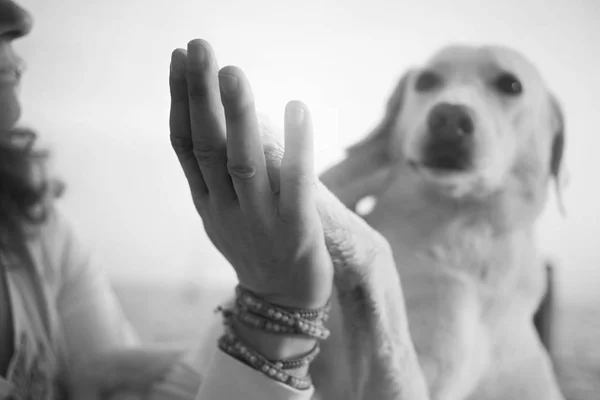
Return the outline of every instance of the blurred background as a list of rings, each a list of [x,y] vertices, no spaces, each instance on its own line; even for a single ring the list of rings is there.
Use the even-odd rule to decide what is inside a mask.
[[[599,0],[409,1],[306,0],[301,2],[263,0],[173,1],[137,0],[21,0],[22,4],[34,14],[35,26],[31,36],[17,42],[17,49],[29,64],[22,90],[25,109],[23,123],[39,131],[45,144],[53,150],[55,168],[69,186],[62,205],[92,249],[97,263],[109,271],[128,311],[149,340],[168,340],[174,333],[164,316],[190,320],[186,333],[192,338],[203,320],[188,317],[200,303],[211,302],[233,283],[232,270],[207,239],[189,198],[188,189],[168,140],[168,73],[171,50],[199,37],[212,43],[221,65],[234,64],[243,68],[252,82],[259,109],[281,124],[285,103],[293,98],[305,101],[314,112],[318,169],[324,168],[339,159],[344,147],[366,134],[381,118],[384,104],[398,78],[408,67],[422,62],[441,46],[454,42],[506,44],[526,54],[539,68],[563,105],[567,120],[566,162],[571,182],[563,194],[568,216],[562,219],[554,200],[549,204],[540,225],[541,246],[556,263],[557,299],[562,314],[557,333],[559,366],[572,399],[592,398],[594,381],[600,381],[600,351],[591,338],[600,336],[600,226],[594,222],[600,215],[600,191],[598,186],[600,135],[596,134],[600,87],[600,4]],[[148,296],[151,290],[164,294]]]

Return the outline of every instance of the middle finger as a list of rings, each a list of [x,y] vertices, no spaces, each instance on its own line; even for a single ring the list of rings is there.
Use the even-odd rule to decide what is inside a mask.
[[[268,176],[265,157],[250,84],[241,70],[234,67],[225,67],[219,73],[219,79],[227,124],[227,147],[228,171],[232,178],[234,188],[237,194],[239,205],[248,217],[263,220],[272,216],[274,201]]]

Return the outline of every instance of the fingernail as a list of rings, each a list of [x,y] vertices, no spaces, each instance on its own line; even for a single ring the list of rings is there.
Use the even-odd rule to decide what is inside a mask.
[[[233,75],[227,74],[219,74],[219,82],[221,90],[225,95],[230,96],[234,95],[237,93],[239,86],[239,81],[237,77]]]
[[[197,40],[193,40],[188,43],[188,54],[193,54],[193,61],[194,65],[200,67],[204,66],[206,62],[208,57],[206,48]]]
[[[304,121],[305,111],[303,107],[297,104],[295,104],[287,107],[287,117],[288,121],[295,125],[302,125],[303,121]]]
[[[174,53],[172,57],[171,63],[170,66],[171,74],[176,77],[181,77],[185,75],[185,68],[186,70],[185,62],[183,58],[180,54],[181,53]]]
[[[197,48],[197,54],[196,60],[197,58],[198,65],[202,66],[205,65],[207,58],[207,52],[203,45],[198,45]]]

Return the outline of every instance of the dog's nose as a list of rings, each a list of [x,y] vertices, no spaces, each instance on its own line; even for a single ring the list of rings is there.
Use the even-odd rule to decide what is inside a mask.
[[[427,166],[436,169],[462,171],[471,167],[472,161],[474,142],[474,123],[467,107],[448,103],[440,103],[431,110],[428,116],[427,123],[429,130],[429,135],[424,147],[423,163]]]
[[[447,103],[440,103],[433,108],[429,114],[427,123],[431,134],[437,138],[451,140],[455,139],[460,140],[472,135],[474,131],[474,125],[468,109],[464,106]]]

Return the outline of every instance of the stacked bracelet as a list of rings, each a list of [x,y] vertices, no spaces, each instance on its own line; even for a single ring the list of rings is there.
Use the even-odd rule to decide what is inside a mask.
[[[331,303],[329,302],[322,308],[311,310],[303,309],[285,308],[272,304],[261,299],[249,291],[238,285],[236,289],[237,297],[234,312],[239,321],[250,327],[274,333],[293,334],[297,334],[315,338],[321,340],[327,339],[331,332],[324,326],[324,322],[328,319]]]
[[[320,351],[319,343],[307,354],[292,360],[270,360],[253,350],[238,338],[231,323],[233,319],[251,328],[275,334],[297,334],[323,340],[328,338],[330,332],[323,324],[328,319],[331,306],[330,301],[323,307],[316,309],[305,309],[282,307],[268,302],[246,289],[238,285],[236,289],[236,300],[232,309],[217,308],[223,315],[227,331],[219,340],[219,348],[236,359],[278,381],[300,390],[307,389],[313,385],[310,376],[301,377],[290,374],[286,370],[296,369],[308,365],[316,358]]]
[[[313,349],[306,354],[298,358],[290,360],[268,360],[272,363],[278,368],[283,369],[296,369],[309,364],[315,359],[320,352],[320,347],[318,342]],[[219,308],[218,310],[222,312],[224,319],[224,323],[228,330],[228,335],[236,335],[231,323],[231,320],[236,314],[235,310],[230,310]]]

